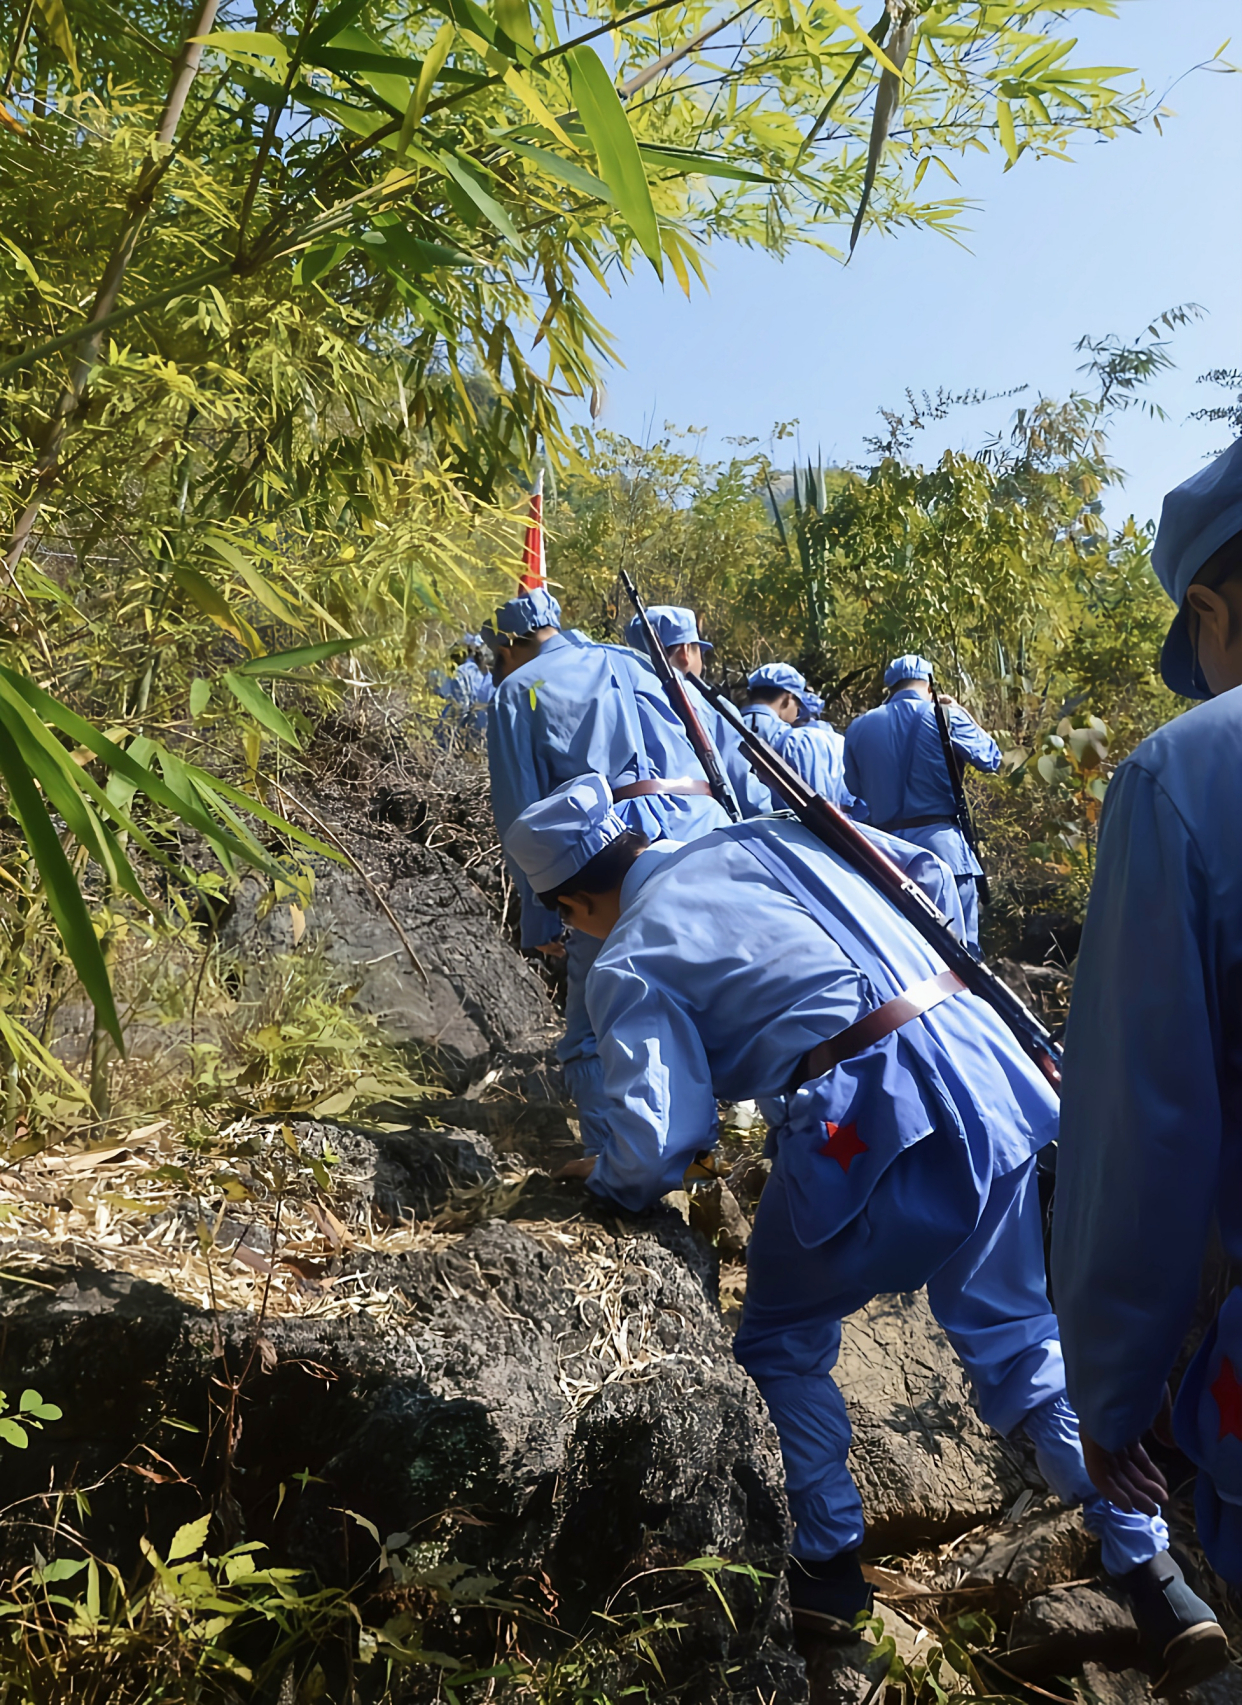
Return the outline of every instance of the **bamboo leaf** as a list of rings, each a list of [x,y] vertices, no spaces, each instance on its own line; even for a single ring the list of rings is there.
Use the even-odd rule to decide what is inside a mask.
[[[529,160],[538,168],[590,197],[613,204],[614,198],[610,189],[602,180],[581,166],[565,159],[548,149],[506,137],[505,145],[514,152]]]
[[[227,671],[220,678],[245,710],[273,734],[296,747],[301,746],[292,725],[267,694],[250,679],[234,671]]]
[[[270,59],[274,62],[279,80],[283,81],[287,75],[289,61],[287,48],[279,38],[269,32],[245,30],[226,30],[193,39],[205,46],[214,48],[228,59],[237,61],[253,69],[261,69],[263,61]]]
[[[519,234],[508,214],[487,190],[473,169],[451,148],[439,147],[434,156],[434,164],[457,184],[486,218],[510,241],[516,244],[520,241]]]
[[[193,1522],[182,1525],[175,1533],[169,1548],[167,1562],[172,1562],[195,1554],[201,1551],[206,1542],[212,1516],[208,1513]]]
[[[501,29],[510,39],[532,55],[536,52],[537,45],[534,35],[527,0],[493,0],[495,14]]]
[[[204,542],[237,572],[260,603],[279,620],[303,630],[305,624],[289,602],[232,542],[209,532],[204,535]]]
[[[529,79],[514,66],[510,64],[503,71],[504,81],[523,103],[536,121],[543,126],[568,148],[573,149],[574,144],[548,108]]]
[[[859,23],[855,14],[850,12],[837,0],[826,0],[829,9],[845,24],[885,70],[900,80],[905,80],[899,63],[895,64],[884,52],[867,32]]]
[[[29,1062],[58,1082],[63,1090],[74,1100],[85,1102],[87,1098],[81,1083],[71,1077],[63,1065],[39,1040],[33,1033],[14,1021],[0,1008],[0,1035],[16,1060]]]
[[[59,934],[100,1022],[124,1054],[124,1041],[104,958],[80,889],[41,796],[6,725],[0,724],[0,771],[8,789],[10,803],[30,846]]]
[[[277,879],[287,879],[287,872],[255,843],[247,845],[225,833],[192,798],[178,794],[166,781],[87,721],[37,686],[33,681],[0,665],[0,679],[9,683],[44,721],[66,733],[75,743],[94,752],[117,774],[203,834],[231,844],[229,850]],[[261,801],[189,765],[181,764],[180,769],[197,784],[206,781],[214,789],[317,854],[340,861],[339,853],[264,806]],[[163,762],[170,756],[153,742],[146,742],[149,751]],[[142,742],[134,741],[135,751]]]
[[[1006,170],[1016,162],[1019,152],[1010,102],[1003,97],[998,97],[996,105],[999,137],[1007,157]]]
[[[714,154],[643,142],[638,145],[639,155],[646,165],[661,169],[675,169],[687,175],[700,175],[756,184],[769,184],[775,181],[771,176],[743,168]]]
[[[91,809],[81,791],[83,782],[91,785],[89,779],[21,698],[0,681],[0,718],[17,746],[21,759],[73,834],[106,873],[111,884],[122,887],[144,906],[153,909],[122,849]]]
[[[354,22],[362,11],[364,0],[338,0],[338,4],[330,8],[322,17],[306,40],[304,50],[308,56],[333,40],[338,32]]]
[[[456,26],[447,21],[436,35],[419,70],[398,140],[396,152],[398,160],[403,158],[415,127],[420,123],[436,79],[440,74],[456,37]]]
[[[566,55],[574,98],[598,162],[601,176],[610,189],[615,203],[661,280],[663,275],[659,228],[640,152],[614,83],[594,49],[583,44]]]
[[[247,646],[254,656],[261,654],[263,647],[252,627],[236,613],[216,587],[199,572],[179,563],[173,570],[173,581],[187,593],[203,612]]]
[[[460,267],[476,266],[481,263],[465,252],[415,237],[402,225],[390,225],[366,232],[359,239],[360,245],[376,255],[397,276],[408,274],[419,275],[445,266]]]
[[[352,25],[337,32],[333,38],[330,53],[340,61],[342,53],[363,55],[371,63],[361,73],[367,83],[382,100],[398,113],[404,113],[411,94],[410,73],[394,69],[390,56],[385,54],[379,44],[360,28]],[[381,68],[374,69],[376,61]]]
[[[75,85],[80,83],[75,42],[66,9],[62,0],[36,0],[48,37],[64,55]]]
[[[238,666],[234,673],[244,676],[261,678],[268,675],[280,674],[326,660],[369,642],[365,636],[353,636],[297,648],[248,661]]]

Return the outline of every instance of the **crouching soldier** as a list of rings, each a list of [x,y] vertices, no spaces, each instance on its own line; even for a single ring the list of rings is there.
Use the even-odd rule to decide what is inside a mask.
[[[833,1378],[843,1318],[878,1294],[921,1287],[971,1378],[982,1418],[1004,1435],[1025,1429],[1047,1482],[1101,1538],[1104,1567],[1130,1593],[1155,1675],[1168,1691],[1189,1685],[1225,1660],[1224,1637],[1209,1608],[1190,1594],[1167,1595],[1167,1528],[1160,1516],[1121,1511],[1092,1486],[1066,1396],[1058,1331],[1047,1297],[1034,1155],[1056,1134],[1057,1101],[994,1010],[969,993],[884,897],[802,826],[784,818],[729,825],[689,845],[647,844],[615,813],[607,783],[597,773],[568,784],[521,814],[506,835],[506,850],[548,906],[601,943],[585,992],[602,1068],[607,1133],[596,1155],[570,1165],[596,1194],[638,1211],[674,1187],[714,1129],[717,1099],[775,1102],[774,1163],[748,1250],[748,1289],[735,1352],[762,1392],[780,1436],[796,1536],[788,1575],[795,1622],[803,1632],[845,1639],[870,1597],[860,1566],[863,1508],[848,1469],[849,1418]],[[902,856],[910,874],[957,915],[952,874],[934,855],[907,845]]]

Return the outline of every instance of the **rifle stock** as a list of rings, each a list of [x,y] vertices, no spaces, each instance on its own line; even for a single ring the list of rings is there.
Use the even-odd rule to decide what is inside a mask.
[[[749,729],[737,709],[719,689],[693,676],[696,688],[725,716],[740,736],[753,770],[788,806],[813,834],[882,892],[972,992],[988,1002],[1059,1094],[1061,1053],[1046,1028],[1005,983],[971,954],[952,932],[949,922],[927,895],[862,832],[857,825],[823,797],[812,792],[800,776],[764,739]]]

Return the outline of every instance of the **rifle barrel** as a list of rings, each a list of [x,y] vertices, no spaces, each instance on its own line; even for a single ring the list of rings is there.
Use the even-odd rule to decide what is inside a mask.
[[[977,836],[964,784],[963,771],[952,744],[950,729],[933,677],[928,683],[934,715],[954,800],[956,822],[969,850],[982,868]],[[985,906],[991,900],[986,874],[979,878],[979,897]]]

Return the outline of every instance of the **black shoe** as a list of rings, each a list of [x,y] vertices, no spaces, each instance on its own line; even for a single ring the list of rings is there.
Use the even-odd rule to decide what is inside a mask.
[[[793,1623],[795,1631],[838,1643],[848,1643],[858,1638],[854,1625],[855,1617],[872,1609],[873,1592],[863,1575],[858,1551],[847,1551],[826,1562],[814,1562],[791,1557],[787,1569]]]
[[[1130,1597],[1155,1695],[1167,1697],[1183,1693],[1222,1669],[1230,1659],[1227,1637],[1211,1608],[1190,1589],[1175,1559],[1166,1551],[1116,1580]]]

